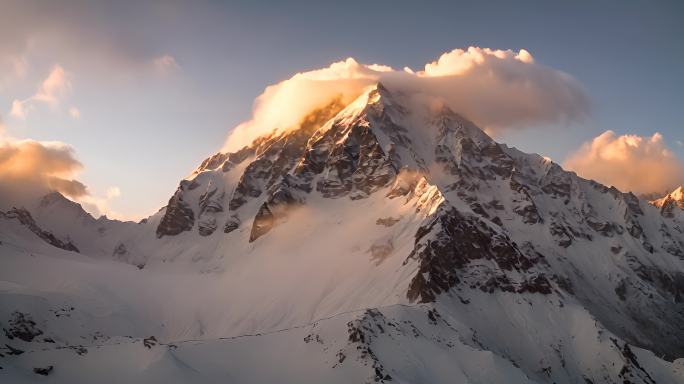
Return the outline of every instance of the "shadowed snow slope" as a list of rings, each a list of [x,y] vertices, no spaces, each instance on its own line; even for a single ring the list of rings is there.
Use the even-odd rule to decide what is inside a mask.
[[[25,210],[33,225],[13,210],[0,216],[0,320],[3,326],[0,379],[16,382],[205,382],[258,383],[278,382],[517,383],[684,383],[684,210],[667,214],[632,195],[578,177],[546,159],[496,143],[473,124],[437,101],[377,85],[346,106],[337,101],[308,115],[298,126],[264,136],[236,152],[214,154],[180,184],[165,208],[139,224],[94,219],[60,195],[52,194]]]

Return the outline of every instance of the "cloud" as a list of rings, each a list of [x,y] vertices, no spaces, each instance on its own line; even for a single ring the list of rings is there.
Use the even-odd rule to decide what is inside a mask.
[[[68,180],[55,177],[48,178],[48,186],[52,189],[58,191],[63,194],[70,197],[75,198],[81,198],[89,195],[89,193],[86,186],[82,183],[77,180]]]
[[[106,215],[107,217],[122,220],[127,220],[134,219],[131,217],[126,217],[112,210],[110,206],[113,199],[118,197],[118,195],[107,195],[104,197],[99,197],[91,195],[88,195],[74,200],[83,205],[83,208],[95,217]]]
[[[0,210],[7,210],[13,206],[22,207],[30,207],[46,194],[52,191],[57,191],[71,199],[82,204],[85,209],[96,217],[105,214],[112,216],[119,216],[108,207],[112,199],[120,196],[120,190],[116,187],[109,188],[105,197],[94,196],[85,184],[75,179],[76,175],[84,167],[75,157],[73,148],[61,142],[52,142],[29,140],[16,140],[5,138],[0,141]]]
[[[56,190],[72,198],[82,197],[88,193],[86,187],[81,183],[72,178],[82,167],[81,163],[75,159],[72,148],[60,142],[42,142],[31,140],[13,140],[5,139],[0,145],[0,199],[5,209],[10,205],[19,205],[26,204],[52,190]]]
[[[30,106],[25,107],[25,103],[19,100],[14,100],[11,107],[10,114],[12,116],[19,119],[25,119],[27,114],[27,110]]]
[[[169,55],[164,55],[153,59],[153,64],[157,72],[162,75],[166,75],[178,69],[179,67],[174,57]]]
[[[65,70],[59,65],[55,65],[46,79],[42,83],[40,87],[32,99],[43,102],[52,107],[56,107],[59,103],[60,98],[62,97],[71,90],[71,82]]]
[[[106,192],[106,197],[109,199],[113,198],[118,197],[121,195],[121,192],[119,187],[114,186],[109,188],[108,188]]]
[[[69,115],[73,118],[75,119],[79,119],[81,116],[80,110],[77,108],[73,106],[68,109],[68,111]]]
[[[183,22],[185,14],[174,16],[162,9],[177,7],[172,4],[157,5],[136,3],[133,17],[130,7],[112,3],[87,3],[78,1],[59,4],[46,4],[41,2],[18,0],[3,0],[0,15],[0,82],[7,71],[12,71],[16,68],[21,69],[21,59],[28,57],[31,62],[40,62],[57,58],[68,67],[80,71],[84,70],[95,71],[99,75],[120,74],[127,71],[147,70],[150,61],[158,51],[159,44],[168,40],[168,37],[158,37],[149,26]]]
[[[440,99],[455,111],[464,115],[494,135],[503,129],[517,129],[540,124],[583,120],[588,115],[589,102],[581,86],[569,75],[537,63],[528,51],[494,50],[486,48],[471,47],[465,50],[457,49],[443,54],[436,61],[426,64],[423,71],[415,71],[409,68],[398,70],[381,64],[363,65],[352,58],[333,63],[329,67],[296,74],[289,79],[270,86],[255,100],[252,118],[236,127],[228,137],[224,150],[234,150],[249,143],[253,139],[274,129],[286,129],[293,126],[311,110],[325,105],[336,97],[342,96],[343,101],[349,101],[357,97],[370,85],[381,82],[391,90],[397,89]]]
[[[41,103],[46,105],[53,110],[58,107],[62,99],[71,92],[72,86],[70,77],[64,69],[59,65],[55,65],[47,77],[42,82],[35,94],[24,100],[14,100],[10,111],[10,115],[19,119],[25,119],[30,111],[34,109],[37,103]]]
[[[684,165],[667,147],[660,133],[655,133],[650,138],[631,134],[618,136],[612,131],[606,131],[589,142],[585,143],[565,161],[564,167],[575,172],[582,177],[593,179],[607,185],[611,185],[623,191],[631,191],[640,194],[669,191],[680,185],[684,184]]]

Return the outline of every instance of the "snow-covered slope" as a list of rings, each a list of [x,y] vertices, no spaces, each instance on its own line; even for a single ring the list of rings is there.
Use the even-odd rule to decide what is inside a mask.
[[[140,224],[97,221],[52,195],[32,210],[36,227],[78,247],[80,254],[55,246],[7,212],[1,219],[0,320],[5,331],[0,374],[17,381],[50,380],[57,382],[418,382],[684,383],[684,349],[684,239],[681,216],[661,215],[659,209],[629,194],[577,177],[544,158],[498,144],[470,122],[440,104],[378,85],[347,106],[335,102],[311,113],[299,126],[260,138],[236,153],[217,153],[182,182],[164,209]]]

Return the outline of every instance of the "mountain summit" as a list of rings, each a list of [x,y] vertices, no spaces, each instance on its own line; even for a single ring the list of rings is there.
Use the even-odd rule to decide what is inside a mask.
[[[660,209],[663,215],[670,218],[674,217],[675,213],[675,209],[684,210],[684,187],[680,186],[671,192],[661,198],[651,201],[652,204]]]
[[[636,196],[581,178],[545,158],[497,143],[471,122],[434,99],[378,84],[347,105],[337,99],[311,112],[298,125],[263,136],[235,152],[214,154],[183,180],[164,208],[143,223],[100,224],[105,241],[59,233],[81,250],[104,244],[98,255],[78,254],[42,242],[10,213],[0,218],[1,249],[7,260],[1,279],[14,282],[5,289],[1,315],[8,351],[28,352],[0,358],[14,379],[36,368],[54,367],[57,381],[271,382],[500,383],[669,383],[684,382],[684,238],[680,216],[664,214]],[[47,263],[64,277],[42,276],[39,285],[27,271],[36,262]],[[101,369],[79,369],[83,360],[108,368],[117,359],[117,370],[103,378]]]

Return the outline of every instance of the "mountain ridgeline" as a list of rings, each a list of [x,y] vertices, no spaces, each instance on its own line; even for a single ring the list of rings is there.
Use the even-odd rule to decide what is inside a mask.
[[[627,383],[684,382],[684,199],[676,192],[652,203],[566,171],[548,159],[497,143],[471,122],[445,106],[378,84],[347,105],[339,98],[310,113],[298,125],[263,136],[235,152],[214,154],[181,183],[166,206],[145,221],[134,225],[99,220],[97,235],[91,222],[81,225],[81,238],[63,235],[61,240],[40,227],[40,207],[34,223],[19,212],[4,213],[6,221],[16,217],[65,253],[72,248],[136,265],[138,274],[160,274],[168,269],[198,276],[206,303],[181,312],[173,320],[152,322],[144,330],[174,345],[172,362],[201,373],[205,367],[196,356],[231,356],[244,359],[246,344],[225,343],[183,347],[170,342],[180,337],[215,340],[250,334],[249,347],[266,343],[269,352],[288,345],[302,354],[288,354],[299,364],[316,366],[287,372],[276,351],[264,353],[260,367],[236,363],[215,377],[232,377],[235,382],[268,381],[268,373],[285,382],[483,382]],[[99,236],[105,246],[87,245]],[[176,314],[173,300],[163,310]]]

